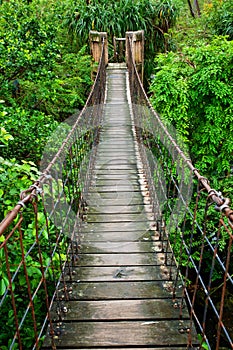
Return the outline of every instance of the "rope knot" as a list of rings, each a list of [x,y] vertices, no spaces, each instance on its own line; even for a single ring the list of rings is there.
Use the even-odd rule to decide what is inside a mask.
[[[30,186],[31,191],[32,190],[35,190],[36,191],[36,195],[40,194],[38,195],[41,195],[43,192],[42,188],[41,188],[38,186],[34,184]]]

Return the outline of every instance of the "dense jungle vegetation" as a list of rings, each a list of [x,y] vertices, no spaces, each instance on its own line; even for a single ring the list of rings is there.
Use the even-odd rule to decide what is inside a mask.
[[[83,106],[91,86],[91,58],[89,54],[88,34],[90,30],[107,31],[110,39],[109,48],[111,61],[113,54],[112,37],[124,37],[126,30],[145,29],[145,63],[146,85],[152,104],[160,114],[165,123],[172,123],[188,147],[193,162],[203,176],[208,177],[214,187],[223,191],[224,195],[233,198],[233,137],[233,11],[231,0],[195,0],[195,6],[188,0],[118,0],[114,2],[103,0],[49,0],[29,1],[23,0],[7,1],[1,0],[0,5],[0,221],[19,199],[19,193],[30,186],[37,176],[41,157],[48,138],[58,125]],[[2,267],[4,262],[0,253],[0,296],[3,295],[8,285]],[[1,349],[6,350],[6,333],[2,332],[0,339],[4,345]],[[30,276],[36,280],[39,275],[39,271],[33,270]]]

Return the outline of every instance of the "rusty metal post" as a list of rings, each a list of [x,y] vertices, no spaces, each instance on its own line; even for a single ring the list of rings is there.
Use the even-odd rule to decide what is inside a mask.
[[[145,31],[141,30],[140,31],[130,32],[126,32],[126,40],[130,39],[132,42],[132,48],[133,58],[142,83],[143,83],[144,69],[144,32]],[[128,64],[128,47],[126,44],[126,61]]]
[[[101,57],[102,49],[102,43],[104,39],[105,49],[105,60],[106,66],[108,63],[108,48],[107,33],[105,32],[90,31],[89,36],[90,44],[90,48],[91,54],[95,63],[99,63]],[[95,64],[92,70],[92,78],[94,81],[97,72],[97,68],[98,69]]]

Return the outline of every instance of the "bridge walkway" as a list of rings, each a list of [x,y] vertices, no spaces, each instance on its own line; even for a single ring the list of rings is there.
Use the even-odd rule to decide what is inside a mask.
[[[72,267],[73,281],[68,281],[69,301],[65,301],[62,285],[58,293],[63,313],[59,318],[54,307],[52,313],[57,325],[55,341],[57,349],[109,349],[113,348],[130,349],[134,348],[163,350],[172,348],[179,350],[187,348],[187,331],[190,323],[187,309],[182,310],[183,317],[180,321],[179,298],[173,301],[169,274],[164,264],[164,256],[162,252],[162,246],[155,228],[152,215],[150,211],[150,199],[147,192],[146,182],[137,148],[137,144],[127,96],[127,68],[116,65],[109,65],[107,72],[107,80],[106,103],[104,109],[103,121],[96,158],[96,164],[92,179],[91,187],[87,199],[87,218],[82,230],[80,253],[78,260]],[[50,336],[47,335],[42,349],[51,349]]]

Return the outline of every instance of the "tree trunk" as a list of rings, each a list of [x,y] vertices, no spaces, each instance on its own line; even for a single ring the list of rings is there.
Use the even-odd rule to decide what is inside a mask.
[[[190,9],[190,12],[193,18],[195,18],[195,14],[192,7],[191,2],[192,1],[188,0],[188,4]]]
[[[197,12],[199,18],[201,14],[200,9],[199,3],[198,0],[194,0],[194,2]]]

